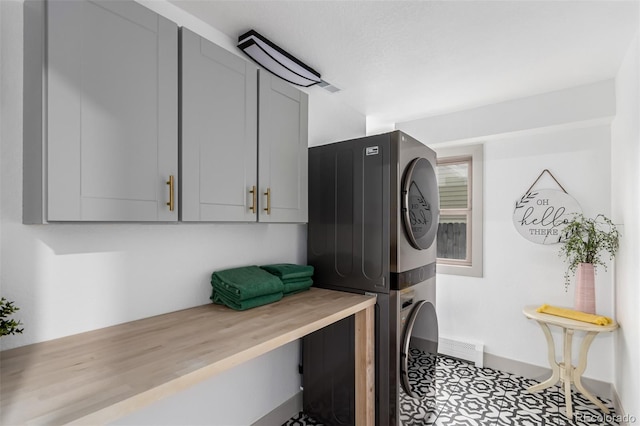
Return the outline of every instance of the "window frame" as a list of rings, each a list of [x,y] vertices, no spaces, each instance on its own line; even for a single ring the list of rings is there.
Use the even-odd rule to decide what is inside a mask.
[[[471,144],[473,145],[447,146],[438,146],[432,147],[437,155],[437,165],[454,163],[464,159],[470,159],[469,166],[469,175],[467,184],[469,189],[468,209],[442,209],[449,214],[456,212],[467,215],[467,255],[465,260],[437,258],[436,273],[476,277],[483,277],[483,161],[484,144]]]

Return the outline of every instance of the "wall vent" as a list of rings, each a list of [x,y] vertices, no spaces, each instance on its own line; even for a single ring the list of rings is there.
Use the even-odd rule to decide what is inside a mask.
[[[445,338],[439,338],[439,343],[438,352],[442,354],[469,361],[474,362],[476,367],[483,368],[483,344],[475,342],[466,342]]]
[[[331,93],[335,93],[341,90],[341,89],[323,80],[321,80],[321,82],[317,84],[320,87]]]

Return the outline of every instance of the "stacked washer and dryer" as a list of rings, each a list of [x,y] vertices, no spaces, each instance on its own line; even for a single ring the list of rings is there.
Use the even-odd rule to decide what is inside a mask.
[[[308,263],[315,267],[314,286],[377,296],[375,309],[376,425],[399,425],[401,392],[423,400],[435,394],[428,391],[429,383],[434,377],[438,337],[435,296],[436,239],[439,209],[438,189],[435,172],[436,155],[432,150],[403,132],[396,131],[388,133],[309,148],[309,196]],[[310,335],[303,339],[303,403],[305,413],[328,425],[354,425],[355,419],[354,318],[350,317]]]

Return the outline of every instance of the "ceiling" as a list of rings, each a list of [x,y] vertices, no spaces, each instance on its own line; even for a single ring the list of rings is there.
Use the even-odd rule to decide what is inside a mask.
[[[172,0],[174,4],[201,19],[234,39],[249,29],[254,29],[322,74],[322,78],[341,89],[334,96],[375,121],[392,123],[445,113],[590,83],[614,77],[634,35],[638,30],[639,0],[619,1],[604,0],[600,1],[371,1],[238,1]]]

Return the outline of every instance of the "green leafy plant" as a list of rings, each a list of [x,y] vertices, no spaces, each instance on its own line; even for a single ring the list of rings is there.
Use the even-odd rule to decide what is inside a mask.
[[[14,306],[14,302],[9,301],[3,297],[0,300],[0,337],[7,335],[16,334],[21,334],[24,329],[18,327],[23,324],[19,321],[16,321],[12,319],[6,319],[20,309],[18,307]]]
[[[575,216],[566,226],[563,231],[562,242],[562,246],[559,253],[559,257],[564,257],[568,263],[568,269],[565,273],[565,292],[569,285],[570,276],[574,275],[580,263],[590,263],[594,265],[595,270],[599,264],[606,270],[607,267],[602,256],[605,252],[609,254],[609,260],[613,259],[619,247],[619,242],[620,234],[611,220],[601,214],[598,215],[594,218],[587,218],[581,214]]]

